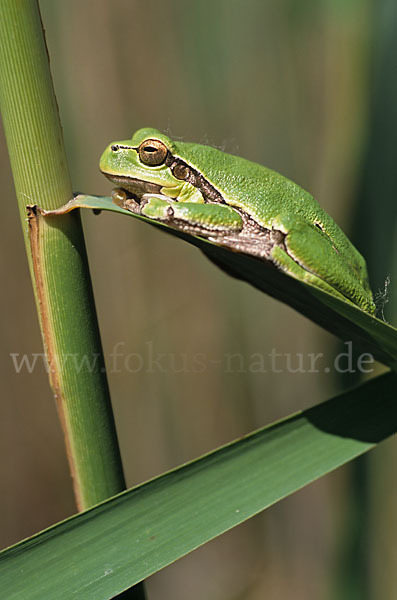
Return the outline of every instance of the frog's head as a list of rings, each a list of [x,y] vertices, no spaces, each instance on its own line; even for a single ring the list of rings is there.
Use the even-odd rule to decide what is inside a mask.
[[[169,198],[203,202],[200,193],[189,181],[190,170],[188,166],[176,156],[176,150],[175,145],[171,139],[157,130],[150,128],[144,128],[137,131],[130,140],[113,142],[106,148],[100,160],[100,171],[109,179],[119,187],[133,195],[139,202],[143,195],[148,193],[164,195]]]

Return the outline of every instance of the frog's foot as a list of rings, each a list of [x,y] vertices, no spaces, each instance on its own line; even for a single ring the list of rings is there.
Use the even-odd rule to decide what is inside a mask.
[[[140,214],[140,203],[138,197],[128,192],[122,188],[116,188],[112,190],[111,196],[113,203],[120,207],[136,214]]]

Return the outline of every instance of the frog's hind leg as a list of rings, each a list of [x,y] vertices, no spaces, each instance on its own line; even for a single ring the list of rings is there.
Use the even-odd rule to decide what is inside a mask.
[[[295,223],[293,228],[287,232],[284,241],[284,248],[276,247],[272,248],[272,258],[275,265],[297,278],[308,282],[345,300],[351,302],[362,309],[374,313],[374,308],[371,293],[367,291],[358,277],[357,272],[329,237],[317,228],[305,223]]]
[[[301,281],[302,280],[315,286],[331,294],[336,295],[345,300],[347,298],[330,285],[316,275],[308,271],[292,259],[285,250],[278,246],[274,246],[271,252],[271,258],[276,267],[285,272],[289,275]]]

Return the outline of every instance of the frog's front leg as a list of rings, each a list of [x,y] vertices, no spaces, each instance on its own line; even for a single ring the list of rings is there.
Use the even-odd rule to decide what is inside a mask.
[[[141,203],[141,214],[148,218],[164,222],[179,229],[189,233],[207,235],[223,235],[229,233],[238,233],[243,227],[243,221],[239,214],[234,210],[226,205],[218,204],[208,204],[188,202],[178,202],[170,200],[166,200],[160,196],[156,196],[147,194],[143,196]]]

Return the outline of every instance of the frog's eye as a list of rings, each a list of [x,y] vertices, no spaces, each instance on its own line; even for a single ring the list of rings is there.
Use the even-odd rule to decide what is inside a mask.
[[[155,139],[147,139],[141,143],[138,149],[139,157],[142,163],[149,166],[156,166],[161,165],[165,161],[168,151],[168,150],[164,143],[159,140]]]
[[[188,166],[183,164],[177,164],[173,169],[173,174],[177,179],[182,180],[187,180],[190,174],[190,170]]]

